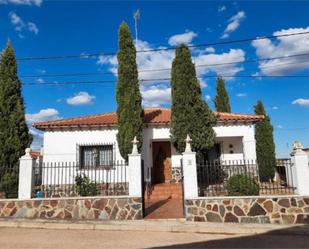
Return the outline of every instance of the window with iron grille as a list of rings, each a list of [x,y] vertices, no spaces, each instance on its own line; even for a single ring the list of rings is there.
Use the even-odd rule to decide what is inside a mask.
[[[113,164],[113,145],[97,145],[95,146],[80,146],[80,159],[81,167],[83,168],[87,167],[86,168],[90,167],[90,168],[106,166],[112,166]]]

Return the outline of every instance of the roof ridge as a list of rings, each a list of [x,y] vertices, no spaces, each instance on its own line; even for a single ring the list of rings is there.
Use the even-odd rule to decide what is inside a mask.
[[[88,125],[117,125],[117,116],[116,112],[107,112],[105,113],[95,114],[91,115],[60,119],[41,122],[37,122],[33,123],[33,127],[37,128],[44,127],[53,126]],[[157,124],[170,123],[171,119],[171,108],[152,107],[148,108],[144,108],[145,114],[143,123],[150,124],[152,123]],[[262,115],[238,113],[217,112],[213,113],[218,116],[219,120],[223,122],[228,121],[248,121],[257,122],[263,119],[265,117]]]
[[[117,113],[115,112],[108,112],[106,113],[94,114],[83,116],[74,117],[70,118],[66,118],[51,120],[47,121],[35,122],[32,124],[37,124],[50,122],[54,122],[54,121],[58,122],[65,121],[78,120],[87,118],[91,117],[95,117],[111,114]]]
[[[235,115],[248,115],[253,116],[251,115],[256,116],[265,116],[263,115],[256,114],[254,113],[250,114],[248,113],[244,113],[230,112],[222,112],[214,111],[215,114],[220,114]]]

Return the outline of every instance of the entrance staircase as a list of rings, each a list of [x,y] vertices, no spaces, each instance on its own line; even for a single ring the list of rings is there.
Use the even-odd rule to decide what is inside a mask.
[[[151,190],[145,191],[145,205],[146,219],[168,219],[183,218],[183,200],[182,183],[160,183],[162,184],[157,184],[153,186]]]

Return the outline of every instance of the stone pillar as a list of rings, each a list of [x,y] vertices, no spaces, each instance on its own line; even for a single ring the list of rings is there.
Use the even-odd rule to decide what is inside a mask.
[[[298,195],[309,196],[309,168],[308,155],[304,150],[303,152],[303,147],[301,143],[297,141],[295,142],[294,143],[293,150],[291,154],[291,158],[293,165],[294,170],[292,171],[293,177],[294,186],[296,187],[296,192]]]
[[[129,196],[132,197],[142,197],[142,173],[141,154],[138,153],[138,151],[137,146],[138,142],[135,136],[133,142],[132,140],[133,146],[132,153],[128,155],[129,177]]]
[[[185,141],[186,141],[186,148],[182,158],[183,164],[183,183],[184,199],[189,199],[198,197],[198,191],[197,176],[196,157],[196,153],[191,151],[191,143],[192,141],[188,135]]]
[[[33,182],[33,176],[34,170],[33,170],[35,163],[35,159],[32,158],[30,154],[31,150],[32,149],[28,148],[25,151],[26,154],[20,158],[19,175],[18,197],[20,199],[30,199],[31,197]]]

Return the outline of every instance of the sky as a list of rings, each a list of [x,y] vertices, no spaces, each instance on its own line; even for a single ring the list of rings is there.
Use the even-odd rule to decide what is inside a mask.
[[[47,60],[18,60],[18,73],[23,84],[23,95],[25,100],[27,121],[30,127],[33,122],[72,117],[115,111],[116,107],[115,95],[117,63],[116,57],[118,28],[122,21],[127,22],[135,39],[135,34],[133,14],[139,8],[137,51],[171,47],[184,43],[189,45],[206,44],[191,49],[192,55],[201,84],[204,100],[214,109],[213,101],[215,94],[215,75],[230,76],[225,78],[233,113],[253,113],[256,102],[262,100],[273,124],[277,157],[287,157],[291,151],[293,142],[297,139],[309,148],[309,77],[289,77],[300,75],[309,75],[309,56],[281,58],[285,56],[309,53],[309,34],[220,45],[206,45],[213,43],[272,35],[279,35],[309,31],[309,21],[308,16],[309,2],[305,1],[228,1],[224,2],[216,1],[70,1],[22,0],[0,0],[0,50],[4,48],[8,39],[12,42],[18,59],[26,58],[71,55],[82,55],[78,58]],[[137,53],[139,77],[142,81],[140,86],[144,107],[170,107],[170,83],[159,79],[169,78],[171,64],[174,57],[174,50],[163,50],[154,52]],[[31,132],[34,136],[33,148],[38,148],[42,142],[42,134],[31,127]],[[63,82],[80,82],[109,81],[93,84],[59,84]],[[90,73],[96,75],[60,76],[48,76],[58,74],[75,74]],[[230,63],[236,61],[240,63],[212,66],[208,64]],[[281,57],[273,60],[260,60],[270,57]],[[96,57],[86,56],[93,53],[101,54]],[[242,75],[254,76],[250,78],[238,77]],[[273,78],[263,76],[289,76]],[[168,69],[164,71],[152,71],[158,69]]]

